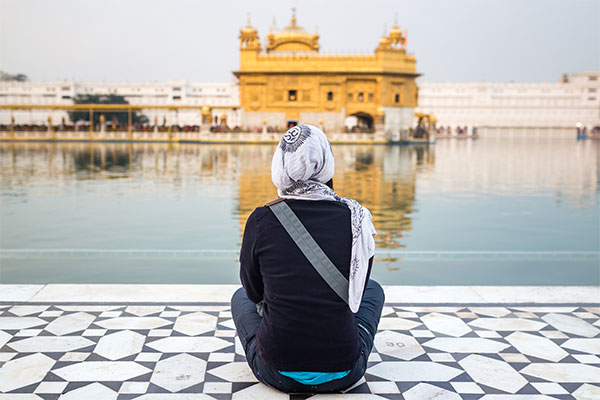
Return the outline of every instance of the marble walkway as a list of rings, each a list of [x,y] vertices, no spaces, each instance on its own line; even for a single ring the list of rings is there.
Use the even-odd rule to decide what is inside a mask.
[[[187,399],[378,399],[435,400],[477,399],[489,400],[600,399],[600,287],[386,287],[386,303],[365,378],[347,393],[331,395],[287,395],[268,388],[257,381],[247,366],[231,317],[228,301],[236,285],[0,285],[0,399],[119,399]]]

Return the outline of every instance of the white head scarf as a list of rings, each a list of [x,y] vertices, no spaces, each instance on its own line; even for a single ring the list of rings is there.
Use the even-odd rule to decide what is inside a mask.
[[[283,198],[306,200],[325,200],[338,201],[347,205],[351,212],[352,243],[349,286],[349,307],[354,314],[358,311],[362,298],[368,271],[369,260],[374,254],[375,245],[373,237],[376,233],[369,210],[363,207],[353,199],[341,198],[330,188],[325,185],[334,175],[334,162],[332,149],[324,133],[315,126],[307,125],[298,125],[285,132],[275,152],[272,163],[272,181],[278,189],[278,195]]]

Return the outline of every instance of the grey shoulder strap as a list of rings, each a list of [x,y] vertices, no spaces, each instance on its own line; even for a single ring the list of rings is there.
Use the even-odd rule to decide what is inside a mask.
[[[316,242],[299,219],[282,198],[281,200],[267,203],[268,206],[303,253],[319,274],[332,289],[344,302],[348,303],[349,284],[347,280],[331,261]]]

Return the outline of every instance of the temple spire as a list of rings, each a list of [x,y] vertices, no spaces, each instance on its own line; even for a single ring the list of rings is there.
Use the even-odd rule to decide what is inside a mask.
[[[291,26],[296,26],[296,8],[294,7],[293,6],[292,11]]]
[[[270,27],[271,32],[276,32],[277,30],[276,22],[276,18],[274,16],[273,18],[271,28]]]

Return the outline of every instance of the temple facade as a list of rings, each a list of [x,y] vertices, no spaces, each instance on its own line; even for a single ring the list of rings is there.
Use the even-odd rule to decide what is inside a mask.
[[[406,36],[396,24],[388,33],[381,38],[374,52],[370,54],[320,54],[319,35],[310,33],[297,25],[295,15],[292,15],[291,24],[284,29],[268,33],[266,44],[263,49],[257,30],[249,24],[240,31],[240,69],[233,72],[239,81],[240,101],[244,126],[274,126],[284,128],[300,122],[320,126],[326,131],[340,132],[353,127],[362,131],[385,133],[389,136],[395,136],[408,129],[414,122],[414,110],[418,102],[416,58],[406,52]]]

